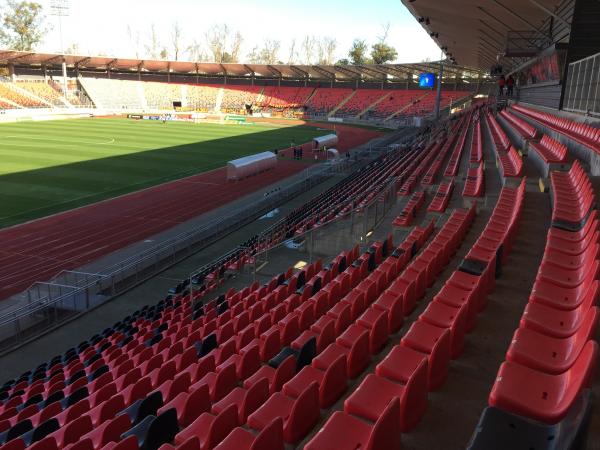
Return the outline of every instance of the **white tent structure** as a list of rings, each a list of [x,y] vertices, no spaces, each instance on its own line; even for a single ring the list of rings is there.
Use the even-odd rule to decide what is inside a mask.
[[[268,151],[232,160],[227,163],[227,180],[237,180],[274,168],[277,163],[277,156],[273,153]]]
[[[314,138],[313,141],[315,144],[315,149],[321,149],[324,147],[333,147],[338,144],[338,136],[335,134],[330,134],[326,135]]]

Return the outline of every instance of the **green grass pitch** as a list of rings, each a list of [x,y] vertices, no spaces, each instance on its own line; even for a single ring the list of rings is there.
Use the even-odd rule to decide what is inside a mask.
[[[266,124],[229,125],[176,122],[137,121],[122,119],[97,119],[88,119],[45,122],[28,122],[0,124],[0,228],[9,226],[145,188],[172,180],[224,166],[227,161],[247,155],[289,146],[292,141],[298,144],[329,132],[312,126],[281,126]]]

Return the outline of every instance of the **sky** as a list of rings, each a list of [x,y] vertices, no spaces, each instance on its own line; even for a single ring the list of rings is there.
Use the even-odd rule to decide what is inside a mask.
[[[278,58],[287,63],[291,41],[295,38],[299,43],[305,35],[334,37],[337,43],[336,59],[347,57],[348,50],[354,38],[364,39],[372,45],[382,33],[383,25],[390,22],[388,44],[394,46],[398,52],[397,62],[418,62],[428,58],[436,61],[441,56],[438,47],[399,0],[200,0],[64,0],[69,4],[69,15],[62,18],[62,39],[64,49],[76,43],[82,54],[101,54],[120,57],[136,57],[136,49],[127,32],[128,25],[135,34],[139,33],[142,46],[150,34],[150,26],[154,23],[158,35],[164,45],[169,49],[171,31],[174,23],[178,23],[183,31],[183,42],[188,44],[195,40],[204,44],[204,32],[214,24],[225,24],[232,30],[241,32],[244,38],[242,49],[242,60],[256,46],[268,39],[280,41],[281,47]],[[37,46],[38,51],[59,52],[61,48],[58,18],[50,15],[50,6],[53,0],[38,0],[44,7],[48,30],[43,43]],[[140,58],[145,57],[143,48],[138,48],[137,52]]]

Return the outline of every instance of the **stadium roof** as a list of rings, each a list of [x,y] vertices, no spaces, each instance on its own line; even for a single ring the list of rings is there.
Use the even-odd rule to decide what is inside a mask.
[[[543,36],[548,34],[544,31],[551,16],[555,23],[564,26],[569,33],[573,0],[405,0],[401,1],[421,24],[434,40],[445,52],[448,57],[453,57],[460,64],[485,69],[497,62],[497,56],[505,54],[507,45],[507,35],[512,34],[526,36]]]
[[[429,62],[405,64],[367,65],[362,66],[348,65],[286,65],[276,64],[270,65],[256,64],[221,63],[181,61],[155,60],[98,56],[74,55],[0,50],[0,65],[31,66],[59,66],[63,61],[70,67],[78,67],[79,69],[132,71],[195,74],[206,76],[227,76],[238,77],[251,76],[269,78],[314,79],[337,80],[375,80],[406,79],[422,72],[437,72],[440,62]],[[477,78],[479,70],[463,66],[454,65],[445,67],[445,77]]]

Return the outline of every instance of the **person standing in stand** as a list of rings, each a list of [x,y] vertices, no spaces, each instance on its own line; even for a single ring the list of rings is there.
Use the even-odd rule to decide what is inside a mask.
[[[507,90],[507,94],[510,98],[511,97],[513,96],[513,93],[515,81],[512,75],[509,75],[506,81]]]
[[[506,82],[504,75],[501,75],[499,79],[498,80],[499,96],[503,96],[504,94],[504,89]]]

